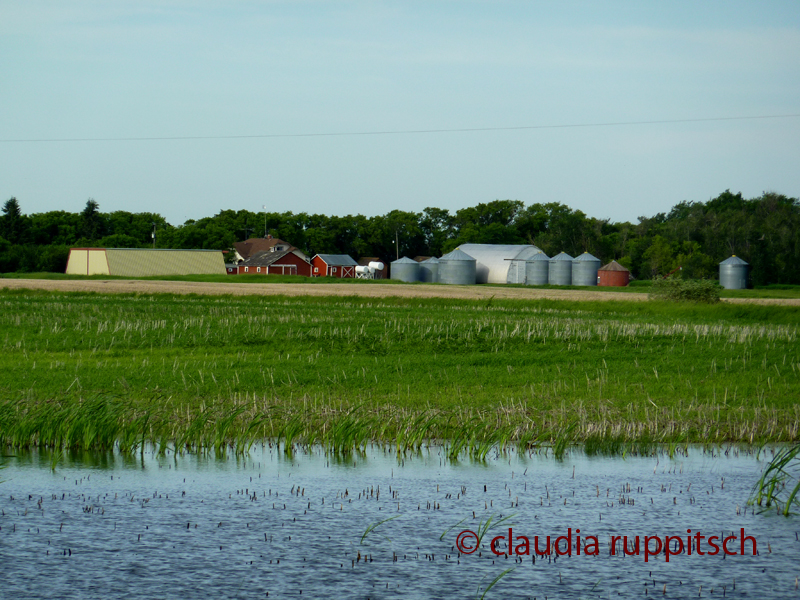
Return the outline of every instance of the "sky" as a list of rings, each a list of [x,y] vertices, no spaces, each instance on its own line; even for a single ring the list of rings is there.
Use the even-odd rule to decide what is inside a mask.
[[[428,206],[455,210],[499,199],[522,200],[525,204],[559,202],[597,218],[620,222],[667,211],[680,201],[706,201],[729,189],[750,198],[767,191],[800,197],[800,1],[549,2],[515,1],[332,2],[316,1],[14,1],[0,0],[0,202],[15,196],[25,214],[57,210],[79,212],[92,197],[103,211],[157,212],[176,225],[227,210],[378,215],[396,209],[419,212]]]

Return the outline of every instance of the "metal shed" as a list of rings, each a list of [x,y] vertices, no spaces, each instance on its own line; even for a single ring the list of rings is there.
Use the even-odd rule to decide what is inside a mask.
[[[390,279],[406,282],[416,282],[420,280],[420,263],[417,262],[404,256],[404,257],[392,262],[390,269]]]
[[[734,255],[719,264],[719,281],[721,286],[726,289],[746,289],[748,280],[749,270],[749,263]]]
[[[439,280],[438,274],[439,270],[439,259],[433,257],[419,263],[420,269],[420,282],[437,283]]]
[[[549,274],[548,283],[552,285],[572,285],[572,267],[573,257],[564,252],[562,252],[549,260]]]
[[[114,248],[71,248],[66,270],[66,274],[95,275],[105,275],[135,277],[190,274],[227,274],[222,252],[215,250],[130,249]]]
[[[468,244],[462,244],[458,248],[476,260],[476,282],[480,284],[485,283],[513,283],[509,279],[509,268],[513,260],[527,260],[542,251],[534,245]]]
[[[589,253],[585,252],[572,260],[572,285],[579,286],[597,286],[598,271],[601,265],[601,261]]]
[[[550,258],[542,251],[526,261],[526,285],[547,285],[549,281],[549,274]]]
[[[473,257],[458,249],[457,249],[443,256],[439,260],[439,270],[438,274],[440,283],[451,284],[472,285],[476,283],[476,261]]]

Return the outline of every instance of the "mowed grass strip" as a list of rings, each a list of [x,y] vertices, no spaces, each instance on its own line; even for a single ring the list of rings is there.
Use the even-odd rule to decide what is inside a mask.
[[[480,458],[493,446],[583,443],[590,452],[645,450],[655,443],[789,442],[799,438],[800,355],[797,337],[800,311],[797,307],[726,305],[715,306],[673,305],[663,303],[475,301],[388,298],[232,297],[90,294],[0,291],[0,442],[18,447],[137,448],[151,442],[163,450],[245,448],[256,441],[278,440],[288,445],[320,443],[343,454],[372,441],[396,443],[400,449],[416,449],[429,440],[448,442],[451,456],[464,452]]]

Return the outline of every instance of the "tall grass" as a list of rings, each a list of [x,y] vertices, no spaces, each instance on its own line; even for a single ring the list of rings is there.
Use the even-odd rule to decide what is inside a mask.
[[[655,444],[791,441],[799,440],[800,347],[797,343],[800,308],[767,306],[671,306],[640,303],[478,302],[410,299],[197,297],[0,292],[0,443],[20,447],[121,449],[132,453],[151,443],[163,452],[244,450],[260,440],[278,441],[288,453],[304,445],[321,444],[338,456],[360,450],[370,441],[391,442],[400,453],[419,451],[427,442],[446,442],[449,456],[483,459],[494,450],[549,448],[559,457],[576,442],[592,453],[650,452]]]

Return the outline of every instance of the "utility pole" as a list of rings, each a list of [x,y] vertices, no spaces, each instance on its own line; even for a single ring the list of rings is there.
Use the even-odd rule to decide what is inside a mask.
[[[153,227],[153,231],[151,235],[153,242],[153,249],[155,249],[156,239],[156,225],[158,225],[154,222],[152,223]]]
[[[267,238],[267,228],[266,205],[262,205],[262,209],[264,210],[264,238]]]
[[[396,228],[395,233],[395,237],[396,255],[396,259],[399,260],[399,244],[398,231]]]

